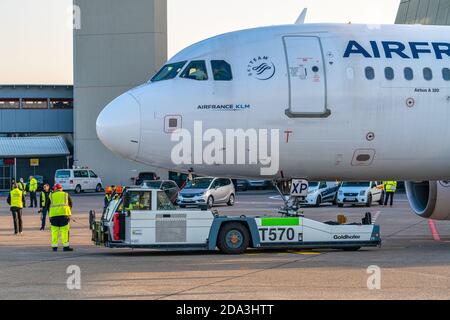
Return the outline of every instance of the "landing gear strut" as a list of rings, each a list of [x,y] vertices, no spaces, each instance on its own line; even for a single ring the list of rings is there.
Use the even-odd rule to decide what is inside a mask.
[[[291,197],[291,191],[292,179],[283,179],[279,180],[272,181],[275,187],[281,196],[284,203],[284,205],[277,211],[284,216],[291,217],[303,217],[304,215],[303,211],[300,211],[301,205],[301,200],[304,200],[300,197]]]

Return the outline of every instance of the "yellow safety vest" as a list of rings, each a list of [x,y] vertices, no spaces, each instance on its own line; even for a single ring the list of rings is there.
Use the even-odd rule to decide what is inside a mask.
[[[26,195],[26,187],[24,183],[23,182],[19,182],[18,185],[18,189],[25,193]]]
[[[30,181],[29,187],[29,191],[32,192],[33,192],[37,191],[38,187],[38,181],[34,178],[33,177]]]
[[[23,192],[17,188],[15,189],[13,189],[10,193],[11,204],[9,205],[12,207],[23,208]]]
[[[397,186],[397,181],[385,181],[384,183],[384,187],[385,191],[389,193],[392,193],[396,192]]]
[[[69,196],[67,193],[61,191],[57,191],[50,194],[49,197],[51,203],[50,204],[49,218],[55,217],[62,216],[71,216],[71,209],[70,209],[68,200]]]
[[[46,203],[46,200],[45,193],[43,190],[41,193],[41,204],[42,208],[45,207]]]

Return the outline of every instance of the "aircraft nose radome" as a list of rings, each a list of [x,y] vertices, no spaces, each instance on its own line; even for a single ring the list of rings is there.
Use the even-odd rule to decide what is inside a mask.
[[[96,126],[97,134],[101,142],[111,151],[129,159],[136,159],[139,150],[140,130],[140,106],[138,101],[129,93],[125,93],[107,105],[97,118]]]

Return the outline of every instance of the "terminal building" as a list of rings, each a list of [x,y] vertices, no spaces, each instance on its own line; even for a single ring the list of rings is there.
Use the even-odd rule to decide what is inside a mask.
[[[400,4],[396,20],[396,24],[412,24],[435,25],[450,25],[450,0],[402,0]]]
[[[162,178],[167,178],[169,173],[122,159],[112,153],[99,141],[96,131],[96,119],[104,107],[115,98],[123,93],[148,81],[160,69],[167,59],[167,0],[143,0],[129,1],[107,0],[74,0],[74,4],[79,7],[81,14],[81,28],[74,31],[74,97],[75,101],[74,116],[74,164],[78,166],[89,167],[102,177],[104,184],[116,184],[128,185],[133,183],[133,179],[140,172],[154,172]]]
[[[168,178],[168,172],[158,170],[122,159],[107,150],[98,139],[96,132],[96,120],[98,115],[105,106],[117,96],[149,80],[167,60],[167,0],[136,0],[130,5],[129,1],[106,0],[74,0],[74,4],[79,10],[73,11],[80,13],[79,29],[74,29],[74,86],[0,86],[0,191],[9,189],[12,178],[27,178],[31,174],[42,175],[47,182],[54,183],[54,170],[71,166],[90,167],[102,177],[104,185],[115,184],[132,184],[139,172],[154,172],[162,178]]]
[[[28,85],[5,85],[0,87],[0,191],[9,190],[12,178],[18,179],[22,177],[26,180],[31,175],[40,175],[46,182],[53,183],[53,176],[56,169],[69,167],[72,163],[71,154],[73,154],[73,111],[74,107],[72,86]]]

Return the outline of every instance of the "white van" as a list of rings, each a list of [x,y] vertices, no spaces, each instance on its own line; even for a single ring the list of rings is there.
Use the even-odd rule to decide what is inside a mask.
[[[60,184],[65,191],[73,191],[76,193],[80,193],[84,191],[90,191],[101,192],[103,188],[101,178],[90,169],[60,169],[55,172],[55,184]]]

